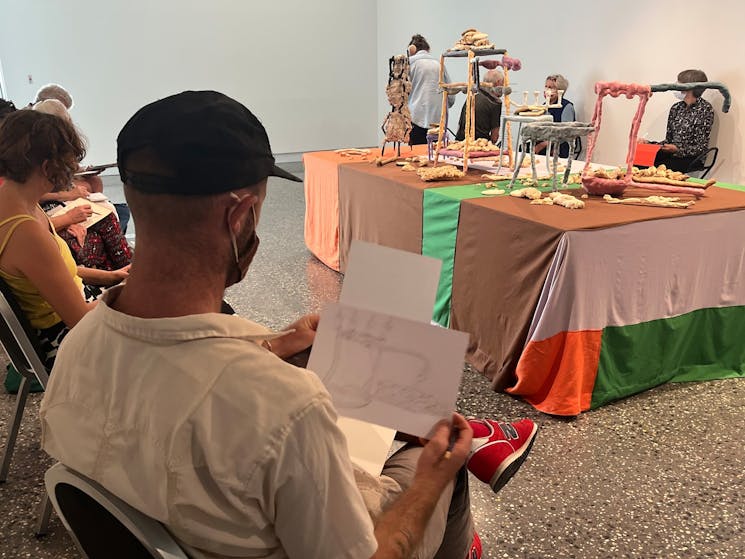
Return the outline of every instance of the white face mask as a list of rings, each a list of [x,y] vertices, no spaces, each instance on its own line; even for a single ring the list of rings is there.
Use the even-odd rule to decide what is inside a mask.
[[[686,93],[687,92],[681,91],[672,91],[673,95],[680,101],[682,101],[685,99]]]

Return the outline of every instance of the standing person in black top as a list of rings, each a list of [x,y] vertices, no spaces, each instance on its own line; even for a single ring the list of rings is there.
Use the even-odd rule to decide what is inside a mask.
[[[487,95],[477,92],[474,97],[475,107],[475,139],[484,138],[496,143],[499,137],[501,111],[502,107],[500,90],[494,89],[503,86],[504,76],[500,69],[487,71],[481,86],[495,98],[501,100],[496,102],[491,99]],[[460,117],[458,131],[456,135],[456,140],[465,140],[465,119],[466,103],[464,102]]]
[[[712,105],[701,97],[704,90],[697,88],[683,92],[673,92],[680,100],[671,107],[668,118],[666,137],[655,159],[655,167],[664,164],[668,168],[676,171],[687,172],[693,161],[708,149],[714,117],[714,111]],[[702,70],[689,69],[678,74],[677,79],[679,83],[705,82],[709,80]]]

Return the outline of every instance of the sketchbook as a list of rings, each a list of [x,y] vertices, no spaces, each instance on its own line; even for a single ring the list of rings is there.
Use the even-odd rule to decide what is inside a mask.
[[[352,461],[376,477],[380,474],[397,430],[413,435],[426,436],[437,421],[449,417],[454,409],[468,337],[462,333],[430,325],[441,267],[439,260],[358,241],[353,241],[339,303],[330,305],[323,311],[308,365],[324,382],[341,417],[338,423],[346,437]]]
[[[92,165],[85,167],[74,175],[76,177],[81,177],[97,175],[101,173],[105,170],[111,168],[116,167],[118,163],[110,163],[108,164],[96,165]]]
[[[62,205],[55,208],[48,213],[49,217],[56,217],[65,213],[71,209],[79,206],[90,205],[93,214],[85,221],[80,223],[83,227],[88,228],[111,214],[113,210],[109,207],[92,201],[85,198],[79,198],[74,200],[66,202]]]

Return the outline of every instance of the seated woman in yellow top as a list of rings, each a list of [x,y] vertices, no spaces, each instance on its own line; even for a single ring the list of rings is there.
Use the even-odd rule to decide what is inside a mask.
[[[73,125],[58,117],[33,111],[21,110],[7,116],[0,124],[0,177],[4,177],[4,183],[0,189],[0,277],[10,286],[32,327],[36,330],[46,354],[45,365],[51,368],[60,340],[94,305],[85,301],[82,291],[82,282],[77,273],[78,269],[67,245],[55,232],[48,218],[38,205],[41,196],[58,189],[66,188],[85,153],[85,148]]]

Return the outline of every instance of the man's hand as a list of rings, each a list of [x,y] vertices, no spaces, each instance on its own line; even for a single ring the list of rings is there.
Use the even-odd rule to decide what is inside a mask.
[[[466,420],[458,414],[453,414],[452,425],[445,419],[435,426],[433,437],[425,445],[420,455],[412,484],[377,520],[374,532],[379,546],[372,559],[402,559],[411,557],[417,546],[421,541],[427,524],[442,493],[449,483],[453,482],[458,472],[469,455],[473,433],[472,429]]]
[[[87,230],[86,228],[76,223],[74,223],[67,228],[67,230],[70,234],[74,236],[81,248],[84,244],[85,238],[86,238]]]
[[[77,206],[66,212],[64,215],[67,215],[72,224],[77,224],[85,221],[91,216],[93,212],[91,206],[88,204],[85,205]]]
[[[672,144],[663,144],[661,148],[660,147],[660,151],[668,153],[674,153],[678,151],[678,149],[676,145]]]
[[[471,450],[471,443],[473,436],[473,429],[461,414],[453,413],[452,427],[447,420],[440,421],[435,427],[434,435],[425,445],[418,462],[415,478],[424,483],[432,483],[434,490],[441,491],[448,483],[454,479],[458,471],[464,464]]]
[[[293,330],[295,331],[279,338],[271,340],[271,344],[272,352],[284,360],[307,349],[313,344],[318,326],[319,318],[319,314],[310,314],[302,317],[288,326],[286,330]]]

